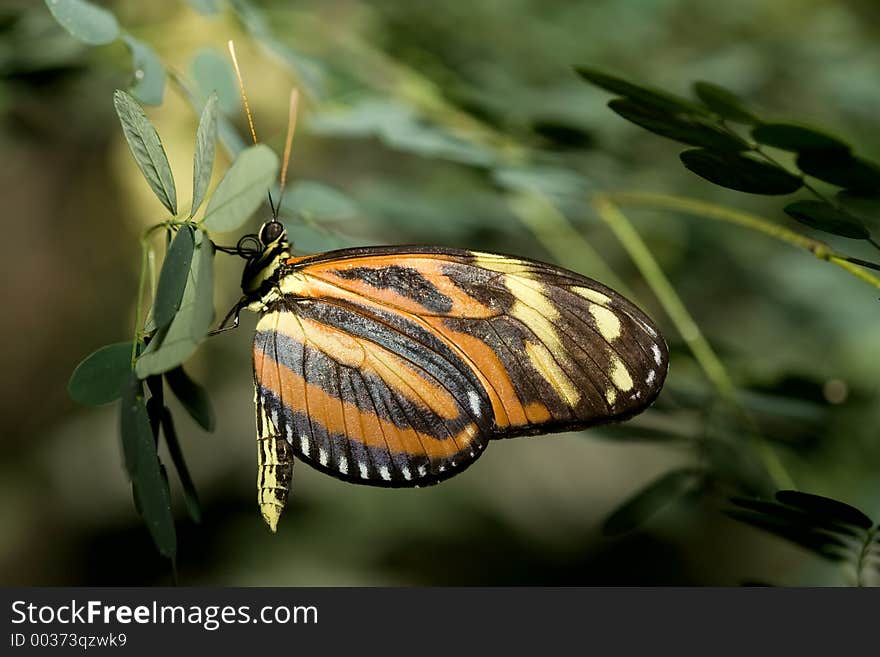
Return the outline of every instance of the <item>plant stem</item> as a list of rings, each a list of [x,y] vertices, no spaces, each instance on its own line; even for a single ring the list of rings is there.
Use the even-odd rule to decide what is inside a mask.
[[[598,195],[593,198],[593,206],[599,216],[612,230],[644,277],[707,377],[721,397],[737,410],[748,425],[752,440],[768,473],[778,488],[794,488],[793,481],[771,446],[755,430],[754,423],[739,401],[735,387],[726,370],[687,309],[640,236],[626,217],[608,196]]]
[[[679,196],[651,193],[629,192],[603,194],[604,198],[616,204],[623,205],[641,206],[680,211],[692,215],[736,224],[765,234],[778,240],[809,251],[817,258],[835,265],[875,287],[880,288],[880,279],[854,265],[876,269],[876,264],[855,259],[835,251],[825,243],[805,236],[763,218],[751,214],[702,201]]]
[[[135,325],[134,337],[132,345],[131,360],[132,369],[134,369],[137,356],[137,347],[140,340],[141,324],[141,311],[143,303],[144,291],[146,280],[147,265],[149,245],[142,238],[141,243],[141,265],[136,306]]]

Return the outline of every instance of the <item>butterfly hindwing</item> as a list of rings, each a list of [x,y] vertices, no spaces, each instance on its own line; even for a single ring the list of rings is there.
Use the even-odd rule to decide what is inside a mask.
[[[296,302],[282,299],[268,310],[258,323],[254,346],[256,385],[270,408],[277,412],[283,435],[298,456],[318,468],[345,480],[384,486],[412,486],[433,483],[457,473],[480,455],[491,433],[491,416],[478,411],[489,406],[488,398],[471,370],[438,340],[435,352],[418,340],[430,336],[416,325],[399,324],[396,330],[369,310],[337,301],[315,299]]]
[[[289,260],[279,273],[278,291],[260,321],[255,342],[255,376],[269,406],[279,413],[280,430],[298,456],[319,468],[346,480],[388,486],[409,486],[435,482],[463,469],[480,455],[489,439],[579,428],[626,418],[643,410],[658,395],[667,371],[666,346],[648,317],[616,292],[576,273],[539,262],[492,254],[428,247],[377,247],[345,250]]]

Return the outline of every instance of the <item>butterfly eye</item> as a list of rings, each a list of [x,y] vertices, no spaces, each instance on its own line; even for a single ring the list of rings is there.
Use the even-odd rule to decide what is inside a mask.
[[[278,239],[284,232],[284,226],[279,222],[273,220],[265,223],[260,230],[260,241],[267,246]]]

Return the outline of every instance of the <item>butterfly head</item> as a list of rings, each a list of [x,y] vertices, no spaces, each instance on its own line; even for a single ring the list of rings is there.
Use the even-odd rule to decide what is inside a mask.
[[[242,288],[246,295],[258,294],[264,283],[271,280],[280,267],[284,260],[290,257],[290,246],[284,226],[274,218],[263,224],[258,233],[246,235],[239,241],[237,248],[238,254],[247,259],[242,278]]]

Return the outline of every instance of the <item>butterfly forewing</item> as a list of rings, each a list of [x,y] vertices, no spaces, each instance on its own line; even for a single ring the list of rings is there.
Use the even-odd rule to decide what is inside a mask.
[[[278,414],[280,430],[298,456],[321,469],[350,481],[387,486],[411,486],[435,482],[458,472],[479,457],[489,439],[580,428],[628,417],[643,410],[659,394],[667,369],[667,347],[648,317],[616,292],[576,273],[535,261],[504,256],[440,248],[378,247],[346,250],[289,260],[278,274],[280,294],[268,302],[255,338],[255,381],[267,407]]]

